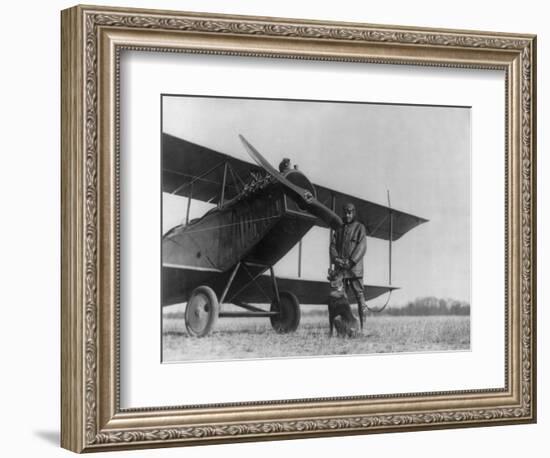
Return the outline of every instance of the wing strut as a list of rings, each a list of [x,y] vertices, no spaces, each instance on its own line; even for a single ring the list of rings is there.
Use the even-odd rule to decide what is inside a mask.
[[[298,249],[298,278],[301,278],[302,268],[302,239],[300,239]]]
[[[186,223],[184,224],[188,225],[189,221],[190,209],[193,192],[193,182],[191,182],[190,187],[190,193],[188,197],[187,203],[186,216]]]
[[[222,207],[227,199],[226,198],[226,188],[228,185],[228,173],[230,173],[232,178],[234,187],[240,191],[240,188],[238,180],[243,183],[239,176],[235,174],[232,166],[228,161],[224,161],[211,168],[202,174],[193,178],[192,180],[181,185],[174,190],[171,194],[175,194],[180,191],[185,187],[189,187],[189,192],[186,213],[186,226],[189,222],[190,208],[193,197],[193,189],[194,183],[205,178],[205,177],[223,166],[223,172],[222,181],[219,193],[220,199],[218,203],[218,207]]]
[[[228,162],[225,162],[224,165],[223,179],[221,189],[221,198],[218,207],[222,207],[224,203],[225,195],[226,182],[227,178],[228,168]]]
[[[392,283],[391,281],[392,275],[392,256],[393,222],[393,214],[391,206],[390,193],[389,188],[387,191],[387,196],[389,212],[390,223],[389,228],[389,238],[388,236],[389,242],[389,285],[393,284]]]
[[[389,284],[391,287],[392,281],[391,282],[392,273],[392,252],[393,230],[393,213],[391,205],[390,192],[388,188],[387,194],[389,217],[389,232],[388,236],[389,258],[389,270],[388,274],[389,278]],[[365,304],[365,307],[369,312],[378,313],[382,312],[387,306],[389,304],[393,290],[390,288],[387,298],[385,302],[381,307],[377,308],[372,308]]]

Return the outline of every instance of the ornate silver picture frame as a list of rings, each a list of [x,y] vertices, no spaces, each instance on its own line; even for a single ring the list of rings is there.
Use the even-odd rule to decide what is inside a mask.
[[[86,6],[78,6],[62,11],[62,149],[62,250],[61,357],[62,365],[61,446],[78,452],[340,435],[536,422],[536,36],[528,35],[359,24]],[[345,388],[322,395],[304,390],[305,395],[284,397],[277,394],[232,400],[204,393],[183,403],[179,398],[166,402],[128,402],[129,385],[134,384],[124,348],[128,323],[128,308],[121,308],[121,289],[127,281],[120,251],[129,232],[120,230],[125,201],[121,196],[121,176],[128,177],[127,162],[120,157],[127,107],[121,103],[129,83],[120,63],[129,52],[135,56],[222,56],[246,73],[249,62],[265,60],[292,70],[293,64],[322,63],[339,71],[338,64],[353,64],[359,73],[365,66],[375,66],[382,73],[392,67],[413,72],[422,69],[447,69],[485,73],[497,72],[503,76],[500,123],[504,136],[494,139],[504,167],[489,171],[504,185],[496,190],[505,219],[500,223],[502,268],[496,273],[504,285],[494,306],[501,311],[503,319],[496,322],[502,356],[495,369],[504,383],[454,388],[398,390],[390,392]],[[151,136],[160,146],[158,126],[151,126]],[[237,363],[223,362],[225,374]],[[472,353],[479,347],[479,339],[472,342]],[[159,311],[161,299],[150,307]],[[181,94],[188,90],[182,80]],[[362,367],[355,374],[365,377]],[[474,148],[472,155],[484,154]],[[160,169],[152,173],[158,179]]]

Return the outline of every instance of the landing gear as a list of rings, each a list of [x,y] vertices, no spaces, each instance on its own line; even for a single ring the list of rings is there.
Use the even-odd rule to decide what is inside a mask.
[[[192,293],[188,301],[185,312],[185,325],[190,336],[198,337],[202,337],[208,334],[215,324],[218,317],[220,308],[216,294],[209,286],[198,286]]]
[[[213,328],[219,317],[236,318],[269,318],[273,328],[277,333],[284,334],[294,332],[299,326],[301,315],[298,298],[292,293],[288,291],[279,292],[275,275],[272,267],[268,267],[272,281],[273,299],[270,310],[265,310],[254,305],[243,302],[229,295],[229,302],[245,310],[243,311],[221,311],[221,305],[224,303],[238,271],[242,267],[246,270],[246,263],[242,261],[236,265],[230,275],[219,300],[217,294],[211,287],[204,285],[199,286],[193,290],[188,300],[185,312],[185,325],[189,335],[193,337],[202,337],[207,335]],[[250,278],[249,284],[254,282],[263,274],[263,270],[253,276],[249,272]],[[268,300],[272,299],[260,288]]]
[[[292,293],[288,291],[281,291],[279,294],[279,301],[273,301],[271,305],[271,312],[276,312],[276,315],[271,316],[270,319],[272,326],[276,332],[281,334],[295,332],[299,325],[301,316],[300,306],[297,297]]]

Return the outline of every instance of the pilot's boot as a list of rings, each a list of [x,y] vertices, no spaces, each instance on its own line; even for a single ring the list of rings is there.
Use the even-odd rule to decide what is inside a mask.
[[[360,323],[361,330],[363,330],[364,316],[367,309],[364,292],[361,289],[360,291],[356,291],[357,302],[358,306],[358,311]]]

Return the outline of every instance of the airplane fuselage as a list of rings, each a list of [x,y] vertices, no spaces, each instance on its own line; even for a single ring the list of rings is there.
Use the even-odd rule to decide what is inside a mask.
[[[265,271],[276,263],[298,243],[316,222],[316,218],[309,213],[300,209],[281,184],[270,181],[267,185],[247,193],[243,193],[186,225],[178,226],[166,233],[162,240],[163,288],[163,303],[174,303],[174,299],[183,302],[198,284],[205,284],[211,287],[220,295],[235,266],[241,261],[246,261],[246,267],[238,271],[232,283],[231,290],[235,292],[250,282],[251,278]],[[291,171],[287,176],[301,181],[308,180],[301,172]]]

